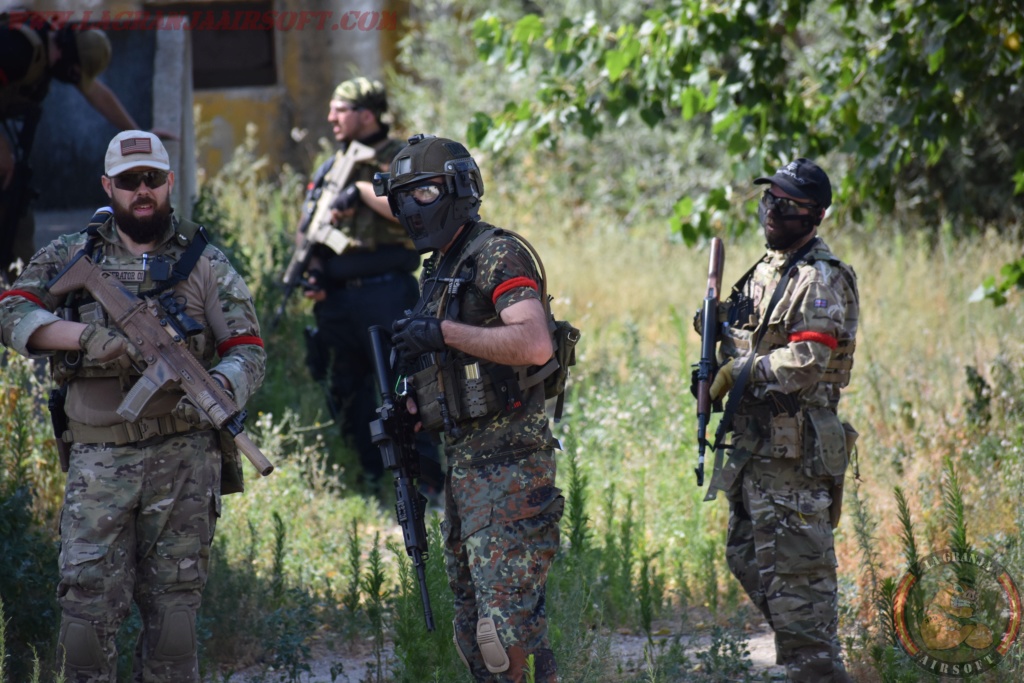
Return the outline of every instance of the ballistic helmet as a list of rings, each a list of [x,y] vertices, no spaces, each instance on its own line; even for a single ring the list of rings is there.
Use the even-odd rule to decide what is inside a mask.
[[[408,139],[409,144],[396,154],[390,165],[390,173],[378,173],[374,179],[374,186],[377,196],[388,196],[390,208],[421,253],[444,248],[453,238],[460,226],[470,221],[479,219],[479,207],[484,189],[479,167],[468,151],[461,143],[431,135],[420,134]]]

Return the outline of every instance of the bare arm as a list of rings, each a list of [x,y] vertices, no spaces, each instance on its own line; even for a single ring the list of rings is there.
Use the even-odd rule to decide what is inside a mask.
[[[34,351],[79,350],[80,346],[79,340],[87,325],[79,322],[61,320],[39,328],[29,337],[27,346]]]
[[[94,109],[106,118],[109,122],[120,130],[127,130],[138,129],[138,125],[127,111],[115,93],[99,80],[94,79],[88,88],[81,90],[82,94]]]
[[[398,219],[393,214],[386,196],[379,197],[375,195],[372,184],[368,181],[356,181],[355,185],[359,192],[361,202],[371,208],[374,212],[391,221],[397,223]]]
[[[447,320],[441,323],[442,333],[446,344],[473,356],[504,365],[542,365],[551,358],[553,351],[544,308],[538,299],[526,299],[504,309],[500,315],[503,324],[495,327],[478,327]]]

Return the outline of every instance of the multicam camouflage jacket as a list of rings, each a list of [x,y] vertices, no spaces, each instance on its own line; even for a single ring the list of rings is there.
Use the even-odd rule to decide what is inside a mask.
[[[28,357],[52,356],[55,379],[68,382],[67,413],[71,420],[101,428],[124,422],[115,410],[139,374],[134,368],[93,366],[86,362],[75,368],[61,368],[60,354],[40,353],[28,347],[28,340],[37,329],[65,318],[67,300],[51,295],[45,285],[85,246],[88,238],[84,232],[61,236],[37,253],[10,290],[0,295],[0,343]],[[219,249],[207,244],[188,278],[172,286],[175,299],[184,305],[184,312],[202,326],[202,332],[188,339],[189,349],[204,366],[228,379],[237,403],[242,406],[263,381],[266,357],[251,295],[245,283]],[[176,219],[167,229],[154,251],[137,258],[124,247],[110,218],[98,231],[99,266],[113,273],[131,292],[144,292],[155,286],[154,273],[168,272],[192,241]],[[103,310],[84,293],[73,294],[73,309],[66,318],[109,325]],[[183,393],[178,390],[161,392],[151,401],[142,417],[157,417],[171,413]]]
[[[483,327],[501,325],[500,314],[505,309],[526,299],[539,299],[538,286],[540,276],[526,247],[515,237],[498,234],[489,239],[471,259],[465,252],[479,234],[495,228],[486,222],[470,223],[453,248],[445,256],[436,251],[425,265],[421,276],[422,298],[422,315],[437,316],[444,302],[446,317],[466,324]],[[507,404],[497,411],[459,424],[461,435],[456,438],[445,434],[445,453],[450,465],[467,466],[511,460],[539,451],[558,447],[551,433],[545,411],[544,389],[542,382],[524,391],[519,405]],[[449,349],[449,366],[461,368],[478,360],[454,349]],[[479,361],[485,375],[507,367]],[[452,278],[466,280],[450,298]],[[509,386],[519,383],[513,372],[509,373]],[[456,371],[448,385],[455,385],[460,373]]]
[[[840,261],[820,238],[815,238],[810,250],[799,262],[772,314],[763,337],[756,351],[744,395],[736,414],[734,444],[758,454],[772,455],[773,428],[772,419],[780,415],[794,415],[813,408],[824,408],[834,412],[839,402],[840,390],[848,385],[852,367],[859,313],[859,303],[856,276],[852,268]],[[746,355],[752,340],[783,273],[789,254],[769,250],[740,289],[730,298],[723,315],[728,321],[723,326],[723,340],[719,350],[719,362]]]

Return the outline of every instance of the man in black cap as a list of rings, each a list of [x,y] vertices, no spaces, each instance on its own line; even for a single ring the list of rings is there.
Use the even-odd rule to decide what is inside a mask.
[[[798,682],[850,681],[842,662],[837,633],[837,583],[833,531],[839,520],[843,478],[856,432],[836,415],[841,389],[849,384],[859,312],[856,276],[853,269],[839,260],[816,232],[832,200],[831,183],[823,170],[811,161],[800,157],[768,177],[757,178],[753,183],[766,185],[757,211],[769,251],[733,288],[720,329],[719,367],[710,390],[715,401],[729,397],[723,420],[731,435],[728,461],[723,465],[723,449],[717,451],[715,469],[706,500],[723,490],[731,504],[726,553],[729,566],[776,634],[777,662],[787,668],[787,680]]]

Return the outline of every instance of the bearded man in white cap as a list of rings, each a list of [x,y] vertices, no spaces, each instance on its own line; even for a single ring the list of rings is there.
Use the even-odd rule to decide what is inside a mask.
[[[147,365],[145,359],[98,303],[81,289],[57,298],[47,286],[70,261],[83,253],[141,298],[170,297],[201,329],[185,341],[190,351],[242,406],[264,380],[265,354],[251,294],[224,254],[209,243],[204,227],[174,217],[168,198],[175,179],[164,146],[154,134],[130,129],[117,135],[108,146],[102,183],[112,205],[99,210],[84,231],[62,236],[36,253],[9,291],[0,294],[0,343],[27,357],[48,357],[56,388],[50,399],[67,482],[61,524],[59,601],[62,609],[57,658],[69,681],[80,683],[114,682],[117,669],[116,633],[135,602],[143,624],[135,652],[133,681],[199,683],[196,618],[207,576],[211,545],[223,494],[242,490],[237,454],[222,451],[220,435],[205,415],[176,387],[158,390],[136,421],[127,421],[116,411]]]

